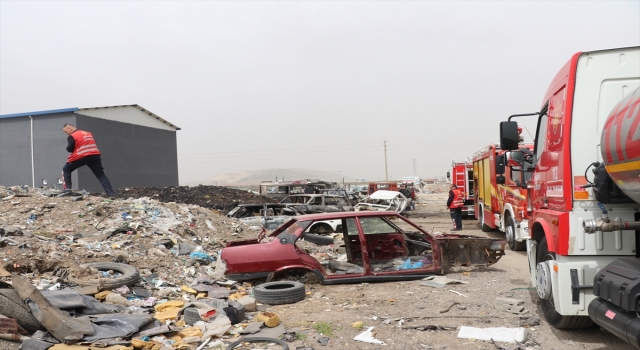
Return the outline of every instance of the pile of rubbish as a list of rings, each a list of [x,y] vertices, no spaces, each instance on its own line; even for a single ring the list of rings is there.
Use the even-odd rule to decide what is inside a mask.
[[[192,204],[162,203],[156,198],[107,199],[80,192],[65,193],[54,189],[21,187],[0,188],[0,338],[22,342],[22,349],[84,349],[100,347],[112,350],[134,349],[200,349],[230,346],[244,334],[270,339],[284,333],[284,327],[266,303],[262,304],[253,297],[254,284],[226,280],[218,253],[227,241],[255,237],[258,233],[235,219],[226,217],[218,212]]]
[[[273,199],[259,195],[251,191],[230,188],[217,186],[208,186],[200,185],[195,187],[184,186],[159,188],[153,187],[131,188],[124,188],[116,191],[116,197],[122,199],[148,197],[163,202],[173,202],[187,204],[194,204],[202,207],[220,210],[225,212],[242,203],[252,203],[256,204],[273,202]]]

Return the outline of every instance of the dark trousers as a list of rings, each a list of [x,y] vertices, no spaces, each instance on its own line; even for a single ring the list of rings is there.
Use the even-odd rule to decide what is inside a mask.
[[[111,196],[115,194],[114,190],[113,190],[109,180],[105,174],[101,163],[101,159],[100,155],[91,155],[79,159],[75,161],[66,163],[62,170],[66,188],[71,190],[72,186],[71,175],[73,171],[83,166],[88,166],[99,181],[107,195]]]
[[[455,225],[455,229],[461,230],[462,228],[462,208],[457,208],[451,209],[450,207],[450,215]]]

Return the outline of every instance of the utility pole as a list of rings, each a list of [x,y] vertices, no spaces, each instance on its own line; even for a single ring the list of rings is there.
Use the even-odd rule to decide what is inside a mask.
[[[387,158],[387,152],[386,143],[386,139],[384,142],[384,150],[385,168],[385,181],[387,182],[389,181],[388,176]]]
[[[417,176],[417,165],[415,157],[413,160],[413,176]]]

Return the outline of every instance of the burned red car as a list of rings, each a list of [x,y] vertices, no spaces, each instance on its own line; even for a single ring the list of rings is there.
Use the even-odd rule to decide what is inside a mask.
[[[263,231],[257,239],[229,242],[221,253],[218,267],[225,269],[226,277],[233,280],[273,279],[276,274],[294,271],[314,272],[323,284],[331,284],[373,281],[388,281],[418,279],[430,274],[443,274],[454,266],[487,266],[496,263],[504,254],[505,240],[452,234],[431,235],[409,220],[394,212],[341,212],[322,214],[306,215],[294,217],[270,234],[271,240],[263,242],[267,233]],[[333,234],[320,237],[308,231],[316,221],[341,220],[340,230]],[[323,254],[316,259],[300,246],[302,241],[320,242],[328,249],[334,250],[337,254]]]

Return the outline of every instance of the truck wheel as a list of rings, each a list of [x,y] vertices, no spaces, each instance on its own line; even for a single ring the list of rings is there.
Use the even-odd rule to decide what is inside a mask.
[[[540,300],[543,313],[546,320],[554,327],[560,329],[572,329],[589,328],[594,324],[589,316],[565,316],[558,313],[555,308],[553,297],[548,300]],[[546,237],[543,237],[537,252],[537,256],[536,263],[549,260],[555,260],[555,253],[549,252]]]
[[[516,251],[521,251],[526,250],[526,241],[521,241],[523,242],[516,241],[516,226],[515,221],[512,216],[508,215],[506,219],[505,235],[508,243],[511,250]]]
[[[479,213],[480,211],[480,215],[479,222],[480,220],[481,230],[484,232],[492,232],[493,230],[492,228],[485,223],[485,218],[484,211],[482,207],[480,207]]]

